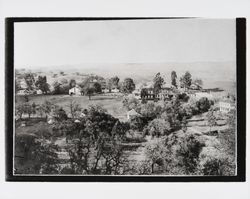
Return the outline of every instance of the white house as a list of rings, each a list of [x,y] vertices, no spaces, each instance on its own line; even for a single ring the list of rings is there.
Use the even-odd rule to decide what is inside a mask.
[[[127,118],[128,120],[132,119],[137,116],[142,116],[133,109],[127,112]]]
[[[76,86],[77,87],[74,87],[70,89],[69,90],[69,95],[81,95],[81,88],[80,88]]]
[[[119,89],[115,88],[112,88],[111,91],[113,93],[119,93],[120,92]]]
[[[41,95],[39,94],[43,94],[42,90],[38,89],[37,91],[36,89],[36,94]]]
[[[106,88],[102,88],[102,92],[104,93],[108,93],[109,91],[110,90]]]
[[[221,100],[219,103],[219,107],[221,112],[226,113],[230,112],[231,110],[235,109],[235,105],[232,101],[228,100]]]

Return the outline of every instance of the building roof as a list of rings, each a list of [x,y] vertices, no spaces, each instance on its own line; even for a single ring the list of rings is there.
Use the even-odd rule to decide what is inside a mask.
[[[139,112],[138,114],[134,109],[131,110],[126,113],[132,116],[140,116]]]
[[[81,88],[76,86],[74,87],[73,87],[70,89],[68,90],[76,89],[80,90]]]

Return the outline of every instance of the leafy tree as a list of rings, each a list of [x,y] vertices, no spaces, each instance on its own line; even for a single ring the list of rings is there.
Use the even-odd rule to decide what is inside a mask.
[[[61,87],[61,93],[59,94],[68,94],[69,92],[69,85],[67,84],[62,84]]]
[[[125,97],[122,102],[124,107],[128,110],[129,110],[136,109],[134,110],[138,109],[139,105],[140,107],[140,101],[137,99],[133,97]]]
[[[113,127],[117,121],[118,120],[111,115],[106,112],[108,111],[104,109],[100,106],[96,105],[96,106],[93,105],[88,108],[88,109],[86,117],[85,116],[86,122],[88,122],[91,124],[88,126],[92,126],[94,128],[89,130],[92,131],[93,131],[94,136],[98,138],[97,134],[102,131],[110,135],[113,128]]]
[[[117,89],[119,82],[120,79],[116,76],[114,77],[113,77],[109,80],[110,84],[108,84],[112,87],[116,87]]]
[[[69,119],[64,119],[63,122],[60,121],[53,123],[53,128],[52,128],[55,135],[63,136],[62,135],[66,138],[66,142],[67,144],[69,139],[74,139],[76,137],[80,136],[81,132],[82,134],[82,128],[83,130],[85,126],[83,122],[79,123],[77,123],[73,120]]]
[[[85,94],[89,96],[89,100],[91,100],[91,96],[94,94],[95,90],[93,87],[89,87],[85,89]]]
[[[181,101],[184,102],[188,102],[189,98],[189,96],[185,93],[178,93],[177,95],[176,93],[176,98]]]
[[[145,99],[148,95],[148,90],[146,88],[142,88],[141,91],[141,95],[142,103],[146,103],[146,100]]]
[[[33,112],[32,106],[28,103],[25,103],[24,106],[24,113],[27,114],[28,114],[28,118],[30,119],[30,117]]]
[[[213,104],[213,101],[209,100],[207,99],[209,98],[203,97],[199,99],[196,103],[196,105],[198,109],[199,113],[207,112]]]
[[[147,134],[151,135],[152,137],[156,136],[157,137],[163,136],[169,134],[171,129],[170,123],[162,119],[155,119],[151,121],[144,130],[144,133]]]
[[[176,87],[177,89],[177,85],[176,78],[177,80],[177,75],[175,71],[172,71],[171,74],[171,82],[172,86]]]
[[[56,81],[53,83],[54,91],[53,93],[56,94],[61,94],[61,86],[62,84],[57,81]]]
[[[97,82],[96,81],[93,85],[94,91],[96,93],[101,93],[102,91],[101,84]]]
[[[155,171],[155,165],[163,166],[164,165],[164,161],[166,157],[166,147],[164,146],[164,142],[161,140],[156,140],[152,142],[151,143],[146,145],[145,150],[145,154],[148,160],[149,158],[151,165],[151,173],[154,173]]]
[[[230,157],[230,156],[226,151],[212,147],[208,147],[203,150],[202,151],[200,155],[199,169],[201,170],[201,174],[206,175],[226,176],[230,176],[235,175],[235,163],[234,158]]]
[[[126,78],[123,83],[122,86],[122,91],[127,94],[130,93],[132,93],[135,89],[135,84],[133,80],[134,79],[128,78]]]
[[[169,102],[165,103],[163,109],[162,107],[162,112],[160,117],[166,121],[168,121],[170,124],[172,131],[175,130],[180,129],[181,127],[181,122],[183,118],[186,114],[183,110],[181,106],[181,104],[179,100],[178,99],[174,99]]]
[[[58,108],[55,108],[54,114],[54,118],[58,121],[60,122],[64,121],[68,119],[67,115],[65,111],[62,107]]]
[[[192,79],[190,78],[192,78],[191,74],[187,71],[180,79],[180,83],[181,87],[186,88],[184,89],[188,89],[191,85],[192,83]]]
[[[161,114],[162,110],[162,107],[153,102],[147,102],[146,104],[142,104],[140,108],[140,110],[138,110],[141,115],[149,120],[153,120],[154,119]]]
[[[29,98],[28,95],[25,94],[24,97],[25,102],[29,102]]]
[[[69,89],[70,89],[76,86],[76,81],[73,79],[71,79],[69,83]]]
[[[48,143],[47,141],[36,136],[31,134],[17,134],[15,140],[15,173],[18,174],[58,174],[59,172],[58,161],[57,151],[58,153],[58,146],[53,144],[54,143]]]
[[[48,116],[51,112],[54,106],[55,105],[50,102],[51,101],[45,100],[43,104],[42,105],[43,112],[44,112],[46,116],[46,120]]]
[[[81,136],[73,142],[73,144],[68,146],[67,149],[70,159],[70,167],[72,173],[73,171],[73,174],[88,174],[89,172],[89,162],[91,149],[92,143],[91,139],[87,137],[84,139],[83,140]]]
[[[34,89],[35,79],[33,74],[31,73],[26,73],[24,77],[27,87],[28,90],[30,91]]]
[[[17,111],[15,111],[17,116],[21,119],[22,119],[22,117],[25,112],[25,108],[23,104],[19,104],[18,106],[17,104],[15,110]]]
[[[202,79],[196,79],[192,82],[195,84],[199,86],[200,87],[204,86],[203,85],[203,83]]]
[[[193,108],[191,104],[187,103],[186,103],[182,105],[182,108],[184,111],[186,119],[187,119],[191,118],[196,110],[193,110]]]
[[[182,120],[182,130],[185,134],[187,130],[187,125],[188,123],[186,118],[184,115],[184,118]]]
[[[31,105],[32,113],[32,114],[36,114],[36,110],[37,106],[34,101]]]
[[[35,81],[35,86],[39,88],[43,93],[47,94],[49,91],[49,83],[48,85],[46,76],[38,76],[38,78],[36,82]]]
[[[90,106],[86,112],[86,117],[77,124],[71,124],[74,125],[80,125],[76,127],[72,127],[66,128],[74,132],[77,128],[79,133],[76,133],[67,148],[70,158],[70,167],[63,170],[68,172],[78,174],[119,174],[125,160],[124,155],[123,148],[121,144],[121,137],[125,133],[122,132],[124,127],[118,120],[114,118],[105,111],[102,107],[98,106]]]
[[[36,111],[41,118],[42,118],[44,113],[44,109],[42,105],[40,105],[40,104],[36,106]]]
[[[153,80],[154,84],[153,86],[154,90],[154,93],[157,94],[159,93],[161,89],[163,84],[164,84],[164,80],[161,76],[160,73],[157,73]]]
[[[217,122],[216,118],[214,114],[214,111],[211,107],[207,114],[207,121],[210,128],[209,132],[210,131],[211,133],[211,128],[217,124]]]
[[[81,110],[80,104],[76,103],[75,101],[71,100],[69,105],[68,106],[70,110],[71,115],[73,119],[77,117],[77,115],[78,117]]]
[[[179,148],[176,152],[179,164],[179,165],[183,167],[187,175],[188,174],[192,174],[198,171],[197,167],[199,163],[199,156],[203,147],[205,146],[205,144],[201,142],[196,138],[192,135],[186,135],[184,138],[179,141]]]
[[[130,123],[130,128],[133,130],[143,131],[144,127],[147,125],[148,121],[143,117],[136,116],[136,117],[131,118]]]

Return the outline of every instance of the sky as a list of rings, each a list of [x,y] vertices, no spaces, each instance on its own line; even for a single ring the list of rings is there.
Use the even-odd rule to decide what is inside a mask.
[[[159,20],[119,20],[97,21],[51,22],[29,22],[15,23],[14,28],[14,62],[15,68],[34,68],[67,65],[98,63],[112,64],[113,63],[164,63],[175,62],[179,63],[198,62],[227,62],[236,60],[236,32],[234,19],[163,19]]]

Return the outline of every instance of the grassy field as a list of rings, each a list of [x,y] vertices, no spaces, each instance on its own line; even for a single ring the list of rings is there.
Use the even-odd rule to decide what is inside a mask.
[[[32,95],[34,96],[29,96],[29,103],[32,103],[41,104],[46,100],[47,100],[61,107],[68,113],[69,113],[69,105],[71,101],[74,101],[79,104],[82,108],[86,108],[90,105],[100,105],[107,110],[109,114],[113,115],[114,117],[118,118],[122,121],[126,121],[126,110],[123,106],[122,102],[123,98],[121,97],[110,96],[100,95],[92,96],[90,101],[88,97],[89,96],[79,96],[59,95]],[[22,96],[16,96],[16,102],[17,104],[24,103],[25,101],[24,97]]]

